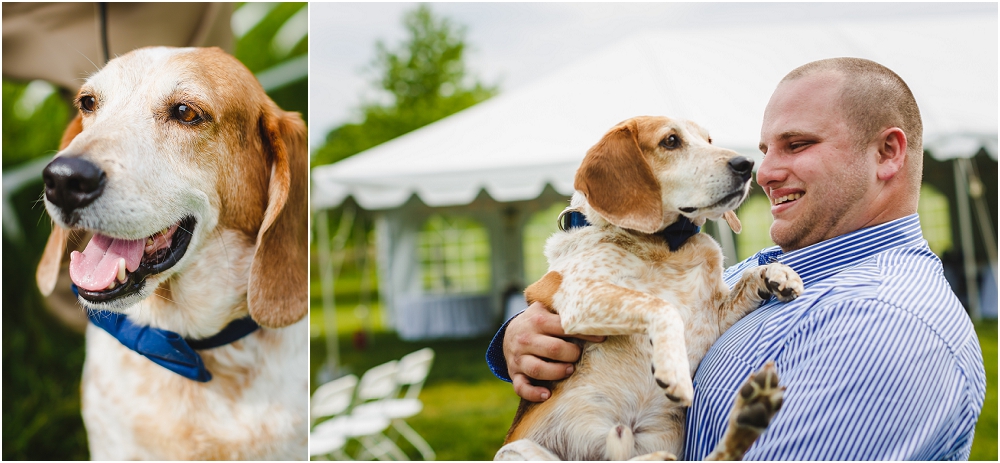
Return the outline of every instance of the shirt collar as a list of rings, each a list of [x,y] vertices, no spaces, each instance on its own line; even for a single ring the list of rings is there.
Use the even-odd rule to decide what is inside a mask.
[[[806,285],[854,265],[867,258],[890,249],[910,245],[921,245],[923,241],[918,214],[913,214],[902,218],[835,237],[807,247],[786,253],[776,246],[764,249],[757,254],[759,266],[774,262],[784,263],[796,271]]]

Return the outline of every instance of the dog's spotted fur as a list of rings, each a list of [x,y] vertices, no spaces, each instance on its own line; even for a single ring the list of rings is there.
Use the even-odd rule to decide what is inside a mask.
[[[698,225],[724,216],[731,225],[737,220],[731,212],[749,192],[749,176],[735,176],[728,165],[738,154],[712,145],[705,131],[691,122],[655,117],[639,117],[623,122],[607,133],[587,154],[576,176],[576,193],[570,208],[581,211],[593,225],[554,235],[545,245],[550,272],[526,291],[529,302],[540,301],[559,314],[566,334],[609,335],[604,343],[587,343],[572,376],[553,385],[551,398],[539,404],[523,401],[497,459],[554,459],[583,460],[662,459],[683,454],[685,408],[693,398],[692,376],[703,356],[722,332],[773,294],[781,300],[791,300],[803,290],[800,278],[787,267],[774,263],[746,273],[731,292],[722,279],[723,259],[719,245],[706,234],[696,234],[674,252],[654,233],[675,222],[682,213]],[[768,386],[739,401],[735,413],[751,425],[766,423],[745,409],[764,400],[776,405],[766,409],[766,419],[779,407],[781,390],[776,387],[776,373],[767,370]],[[741,455],[761,430],[734,423],[717,456]],[[758,431],[751,439],[746,429]]]

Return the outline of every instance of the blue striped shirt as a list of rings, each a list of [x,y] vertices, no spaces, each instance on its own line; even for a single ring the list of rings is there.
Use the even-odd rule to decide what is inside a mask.
[[[744,456],[749,460],[967,460],[985,393],[985,373],[978,339],[967,314],[945,280],[940,260],[930,251],[921,233],[917,214],[864,229],[785,254],[777,247],[769,248],[726,271],[724,278],[732,287],[745,270],[770,262],[782,262],[797,271],[806,286],[802,296],[787,304],[772,299],[734,325],[714,344],[700,365],[694,379],[695,397],[688,414],[685,459],[700,460],[710,453],[722,435],[739,386],[768,360],[775,360],[782,384],[787,387],[784,405],[767,430]]]
[[[715,343],[700,365],[694,379],[695,397],[688,414],[685,460],[703,460],[721,438],[740,384],[769,360],[775,360],[782,383],[787,387],[784,405],[767,430],[750,449],[744,459],[783,460],[967,460],[985,393],[985,374],[978,339],[966,313],[946,282],[939,259],[929,249],[921,234],[917,214],[861,230],[785,254],[777,247],[769,248],[727,270],[724,277],[731,287],[746,270],[775,260],[794,268],[805,282],[806,292],[793,302],[782,304],[773,298],[732,327]],[[503,327],[492,342],[486,358],[495,374],[509,382],[502,352]]]

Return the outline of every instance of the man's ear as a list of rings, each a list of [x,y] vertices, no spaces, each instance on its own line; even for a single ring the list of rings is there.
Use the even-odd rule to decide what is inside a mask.
[[[308,312],[308,206],[307,193],[308,171],[306,128],[298,114],[285,112],[272,105],[260,119],[259,125],[264,147],[268,150],[272,161],[268,192],[268,201],[257,239],[257,243],[250,271],[248,290],[248,309],[252,318],[262,326],[273,328],[287,326],[300,320]]]
[[[877,176],[879,180],[887,181],[893,178],[896,174],[902,170],[907,160],[907,141],[906,136],[902,129],[894,126],[883,131],[877,138],[878,145],[878,153]]]
[[[36,282],[41,293],[45,296],[51,295],[57,281],[64,252],[71,232],[52,222],[52,229],[36,271]],[[60,143],[60,151],[66,148],[82,130],[82,116],[78,115],[71,121],[65,130]]]

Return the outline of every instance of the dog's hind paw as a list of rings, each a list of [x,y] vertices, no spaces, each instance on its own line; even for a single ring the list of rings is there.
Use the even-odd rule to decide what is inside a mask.
[[[736,414],[736,423],[740,426],[752,427],[763,430],[769,425],[771,419],[782,406],[785,387],[779,385],[779,380],[774,362],[770,360],[761,370],[751,375],[741,388],[737,397]]]

